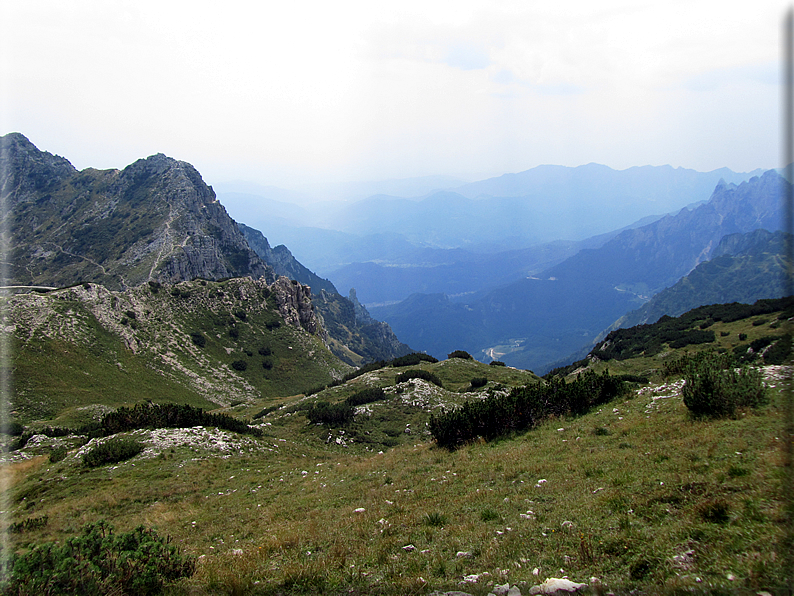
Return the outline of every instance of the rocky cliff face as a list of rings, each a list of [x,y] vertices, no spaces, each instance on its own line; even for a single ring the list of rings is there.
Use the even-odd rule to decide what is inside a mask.
[[[39,150],[21,134],[13,133],[0,138],[0,186],[3,200],[8,207],[3,222],[11,232],[13,249],[10,275],[12,284],[64,286],[85,281],[94,281],[112,289],[132,287],[149,280],[171,283],[198,277],[213,279],[246,276],[274,281],[275,275],[248,245],[237,226],[191,164],[158,154],[135,162],[123,170],[75,170],[67,160]]]
[[[379,360],[389,360],[413,352],[409,346],[400,342],[388,324],[371,318],[365,321],[357,319],[355,304],[339,294],[323,291],[313,299],[315,310],[322,319],[324,327],[328,330],[330,348],[335,355],[349,364],[356,366]]]

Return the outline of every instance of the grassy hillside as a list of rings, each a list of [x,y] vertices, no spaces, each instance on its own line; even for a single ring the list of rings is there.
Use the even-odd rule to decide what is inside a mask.
[[[79,459],[92,445],[73,450],[60,463],[49,462],[45,443],[25,449],[32,458],[6,465],[11,521],[34,520],[26,531],[9,534],[10,548],[21,551],[33,544],[73,536],[84,523],[103,518],[124,532],[142,523],[170,536],[186,552],[199,557],[196,575],[168,589],[171,594],[417,594],[456,589],[483,596],[497,584],[518,585],[524,593],[548,577],[565,577],[609,590],[756,592],[781,586],[782,488],[782,404],[777,368],[768,368],[770,402],[763,409],[744,411],[735,419],[708,421],[690,419],[673,378],[641,389],[581,417],[548,420],[530,432],[499,441],[469,445],[452,452],[435,447],[421,425],[434,409],[484,396],[505,386],[537,381],[528,373],[456,358],[404,368],[383,367],[306,398],[285,398],[283,407],[260,416],[261,439],[210,429],[143,430],[132,433],[146,444],[144,452],[127,462],[89,469]],[[384,387],[385,399],[360,407],[349,425],[332,428],[307,422],[306,406],[321,400],[337,404],[365,387]],[[419,379],[395,384],[398,374],[418,368],[437,375],[445,389]],[[225,411],[251,417],[254,404],[240,404]],[[488,377],[487,386],[471,393],[471,378]]]
[[[734,354],[744,362],[758,365],[769,364],[780,364],[780,354],[774,344],[783,338],[787,330],[786,320],[794,315],[792,298],[758,300],[752,305],[738,303],[709,305],[696,308],[678,317],[664,317],[654,324],[639,325],[631,328],[612,331],[605,339],[597,344],[586,358],[569,365],[552,370],[545,376],[572,375],[586,368],[600,372],[607,369],[613,374],[630,374],[658,378],[664,373],[665,366],[684,354],[696,354],[705,350]]]
[[[10,321],[14,324],[12,359],[9,364],[14,385],[12,418],[24,423],[39,421],[69,426],[112,406],[131,405],[144,400],[181,403],[214,408],[232,403],[260,403],[299,393],[319,383],[328,383],[351,369],[332,355],[318,336],[285,321],[272,289],[263,281],[241,278],[218,282],[196,281],[170,285],[149,284],[122,292],[112,292],[92,283],[42,294],[19,295],[6,299]]]

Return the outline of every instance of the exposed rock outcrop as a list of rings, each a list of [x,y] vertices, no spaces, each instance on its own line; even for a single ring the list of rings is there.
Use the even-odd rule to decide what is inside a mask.
[[[217,279],[246,276],[274,281],[275,275],[249,246],[236,224],[217,200],[213,191],[190,164],[158,154],[135,162],[123,170],[75,170],[67,160],[39,150],[21,134],[13,133],[0,138],[0,190],[8,208],[3,221],[12,234],[11,281],[14,285],[42,285],[63,286],[92,280],[114,290],[132,287],[149,280],[172,283],[195,278]]]
[[[278,306],[279,312],[285,322],[296,327],[301,327],[312,334],[322,333],[323,339],[327,341],[327,334],[315,314],[311,298],[311,288],[300,283],[295,280],[291,280],[281,275],[272,286],[271,290]]]

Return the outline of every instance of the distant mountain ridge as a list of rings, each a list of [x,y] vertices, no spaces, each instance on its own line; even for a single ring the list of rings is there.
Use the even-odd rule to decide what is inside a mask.
[[[737,173],[727,169],[703,172],[668,166],[647,166],[617,170],[596,163],[577,167],[541,166],[525,171],[462,185],[439,186],[422,196],[400,195],[398,187],[376,186],[366,198],[353,201],[316,203],[310,207],[286,204],[285,191],[262,189],[257,203],[255,188],[245,195],[221,193],[221,197],[232,215],[264,233],[276,244],[286,244],[301,262],[346,290],[330,274],[350,264],[368,262],[391,265],[411,252],[426,248],[446,249],[463,248],[474,252],[491,253],[521,249],[552,241],[577,241],[621,228],[654,214],[660,217],[707,198],[721,178],[730,183],[740,183],[761,172]],[[390,247],[381,246],[379,238],[390,238]],[[368,303],[377,301],[360,292],[362,301]]]
[[[497,289],[467,304],[455,304],[438,295],[414,295],[403,303],[371,310],[373,315],[388,322],[396,332],[414,347],[436,355],[451,349],[465,349],[483,359],[500,359],[511,365],[541,373],[549,366],[593,341],[619,317],[637,308],[653,294],[677,281],[710,256],[724,236],[736,233],[747,233],[759,228],[778,230],[782,224],[782,194],[786,181],[772,170],[739,185],[719,183],[708,202],[691,210],[686,209],[642,227],[622,232],[598,248],[584,250],[530,279],[523,279]]]
[[[762,228],[745,234],[736,233],[724,236],[712,253],[710,260],[701,263],[675,284],[654,295],[650,300],[637,310],[628,313],[617,322],[615,327],[627,327],[656,322],[664,315],[676,317],[690,310],[704,305],[737,302],[751,304],[761,299],[782,297],[785,292],[785,250],[786,234],[778,230],[774,234]]]

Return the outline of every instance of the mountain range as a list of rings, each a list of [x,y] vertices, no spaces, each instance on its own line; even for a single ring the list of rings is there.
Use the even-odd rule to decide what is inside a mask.
[[[720,181],[707,203],[662,218],[647,225],[621,232],[598,248],[584,249],[560,263],[539,273],[493,290],[471,301],[454,302],[444,295],[415,295],[398,304],[371,309],[374,316],[389,322],[396,333],[417,348],[436,354],[445,353],[454,346],[467,350],[483,359],[500,359],[512,365],[542,373],[555,363],[594,341],[622,315],[639,307],[654,294],[675,283],[700,263],[711,258],[725,235],[751,232],[759,228],[778,230],[782,224],[782,192],[787,182],[773,170],[737,185]],[[769,284],[769,297],[774,297],[775,288]]]
[[[315,298],[326,292],[318,309],[339,336],[329,335],[331,349],[346,362],[355,366],[371,359],[392,358],[410,352],[410,348],[398,341],[387,325],[357,322],[354,304],[338,294],[331,283],[320,278],[298,263],[285,246],[270,247],[265,237],[248,229],[251,243],[192,165],[160,154],[139,160],[122,170],[77,170],[64,158],[39,150],[22,134],[12,133],[0,138],[0,189],[6,205],[0,224],[11,232],[9,285],[63,287],[91,281],[112,290],[123,290],[151,282],[172,284],[198,278],[213,280],[248,277],[274,284],[280,275],[315,285]]]
[[[327,223],[345,230],[317,229],[310,225],[329,211],[302,209],[303,231],[323,240],[329,263],[369,254],[367,261],[349,263],[334,273],[350,291],[348,297],[338,293],[336,284],[303,265],[284,244],[272,247],[262,230],[235,222],[192,165],[159,154],[136,162],[122,170],[76,170],[66,159],[40,151],[20,133],[3,136],[2,187],[9,206],[4,222],[14,233],[10,275],[12,285],[64,286],[91,281],[122,292],[148,281],[171,284],[190,279],[261,278],[271,285],[280,275],[312,288],[312,308],[327,333],[327,343],[337,357],[354,366],[420,349],[438,357],[465,348],[482,360],[501,359],[510,364],[540,372],[594,341],[629,313],[712,257],[727,257],[725,236],[781,227],[780,194],[784,181],[774,170],[735,184],[747,175],[722,170],[706,173],[667,167],[648,167],[617,171],[595,164],[573,168],[547,166],[411,198],[376,196],[339,208]],[[564,226],[584,226],[569,239],[519,246],[555,234]],[[533,232],[536,222],[565,220],[561,213],[572,210],[578,197],[578,218]],[[584,229],[600,230],[600,219],[612,213],[616,228],[583,239]],[[283,220],[292,225],[287,204],[279,203]],[[720,175],[709,200],[702,190]],[[523,221],[534,214],[535,223],[524,227]],[[510,250],[493,251],[495,246],[513,246]]]

